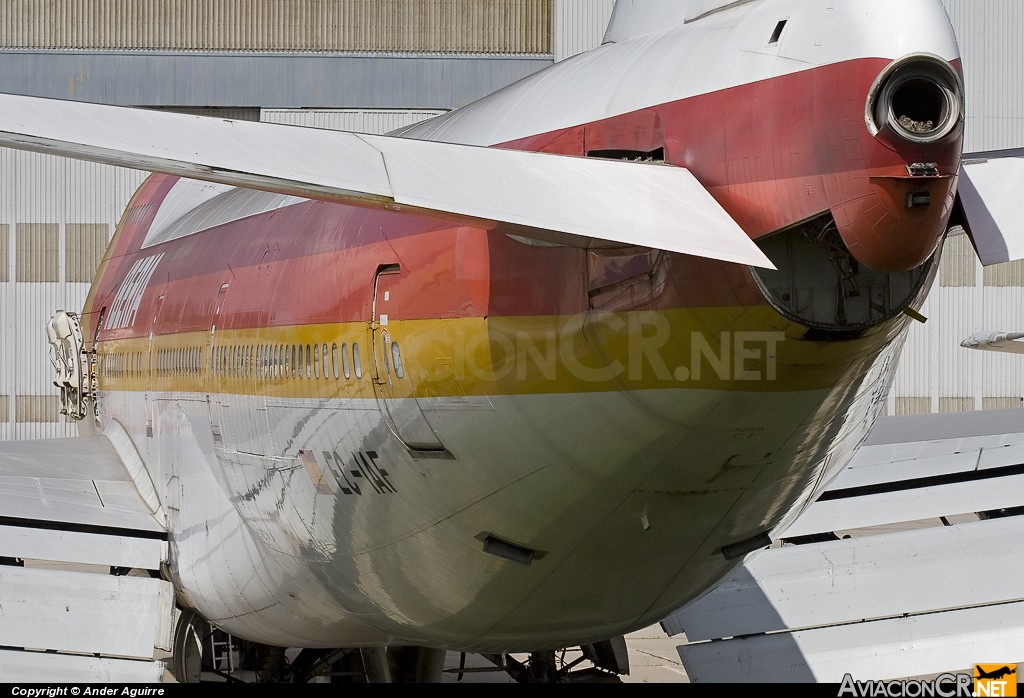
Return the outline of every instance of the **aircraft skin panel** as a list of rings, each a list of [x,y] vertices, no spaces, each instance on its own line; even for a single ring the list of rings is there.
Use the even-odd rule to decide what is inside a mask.
[[[846,467],[827,487],[824,495],[808,507],[790,528],[778,533],[779,537],[791,538],[835,531],[846,531],[901,522],[910,522],[1018,507],[1024,486],[1024,437],[1021,432],[1020,409],[959,415],[952,421],[942,415],[880,418],[869,438]]]
[[[381,167],[394,140],[337,136],[344,145],[306,160],[300,149],[323,143],[324,134],[305,130],[298,143],[272,137],[258,179],[232,170],[252,134],[293,132],[228,124],[223,141],[206,132],[196,144],[224,156],[211,174],[186,137],[169,145],[188,174],[304,197],[355,194],[344,202],[264,200],[180,185],[176,176],[155,175],[135,195],[106,254],[82,315],[83,334],[97,353],[98,412],[79,423],[86,435],[120,425],[138,446],[170,531],[168,568],[183,602],[226,631],[275,646],[324,647],[414,644],[482,652],[537,651],[599,641],[649,625],[705,590],[737,563],[732,546],[752,545],[791,520],[847,463],[883,406],[910,320],[904,314],[836,335],[810,330],[772,308],[747,265],[649,249],[539,246],[528,199],[473,180],[472,163],[551,163],[561,154],[659,159],[683,169],[669,177],[684,195],[674,210],[684,225],[704,225],[685,204],[697,182],[749,239],[831,215],[855,259],[883,271],[909,271],[930,259],[946,230],[959,163],[960,130],[936,146],[889,146],[866,133],[864,96],[918,29],[893,29],[903,10],[875,0],[837,4],[835,18],[815,4],[763,0],[725,22],[710,17],[677,34],[624,47],[617,57],[634,68],[608,70],[609,47],[406,136],[509,148],[478,153],[437,143],[395,145],[415,179],[444,173],[444,161],[461,165],[451,180],[501,198],[506,224],[425,212],[420,206],[445,198],[432,181],[404,206]],[[613,187],[596,187],[571,206],[584,236],[606,210],[609,240],[637,240],[621,222],[646,191],[619,183],[628,194],[625,205]],[[942,58],[928,64],[956,83],[956,48],[940,3],[914,2],[917,28],[943,30],[913,46]],[[565,172],[666,172],[664,165],[566,160]],[[767,48],[781,8],[793,10],[791,33]],[[309,165],[331,180],[294,189],[295,170]],[[908,192],[931,195],[931,205],[906,213]],[[912,178],[906,163],[935,162],[933,176]],[[113,157],[114,140],[93,143],[91,157]],[[836,53],[814,47],[837,33],[844,39]],[[717,255],[734,249],[734,235],[713,243]],[[545,224],[558,217],[551,198],[542,200]],[[796,66],[800,50],[819,52],[818,59]],[[145,157],[167,160],[158,144]],[[597,592],[578,593],[597,578]],[[846,90],[858,98],[831,100]]]
[[[1020,223],[1018,194],[1024,181],[1024,149],[966,155],[962,168],[959,195],[966,219],[965,224],[983,265],[988,266],[1024,258],[1024,225]],[[1004,341],[1001,345],[1004,351],[1022,353],[1013,343]]]
[[[712,549],[733,537],[742,538],[741,520],[767,503],[805,496],[825,474],[816,468],[824,454],[812,449],[797,457],[782,446],[828,399],[827,389],[806,387],[788,394],[688,389],[508,396],[492,393],[475,407],[454,401],[435,410],[424,400],[424,413],[456,460],[415,457],[392,437],[372,396],[328,399],[343,381],[322,377],[289,379],[302,389],[291,398],[222,393],[190,395],[180,390],[149,395],[156,444],[175,443],[184,423],[198,445],[190,456],[172,453],[156,459],[180,468],[201,466],[216,475],[216,486],[170,494],[169,513],[208,500],[212,504],[193,520],[231,521],[236,513],[216,510],[216,500],[226,508],[233,492],[248,492],[237,504],[242,523],[208,535],[252,536],[244,545],[225,540],[224,547],[242,559],[212,562],[201,555],[208,538],[193,539],[187,517],[171,525],[175,566],[192,601],[227,628],[261,638],[265,621],[303,646],[324,646],[367,633],[352,621],[371,622],[388,637],[450,643],[481,650],[528,645],[527,634],[556,646],[565,639],[559,623],[547,634],[525,629],[539,619],[610,611],[650,624],[674,608],[672,598],[698,593],[691,575],[677,573],[695,552],[706,561],[698,578],[710,581],[731,564]],[[589,574],[594,560],[628,547],[613,542],[647,519],[652,543],[627,553],[638,557],[620,570],[646,565],[663,572],[644,576],[653,593],[664,592],[664,606],[628,609],[636,594],[617,595],[598,607],[571,597],[572,580]],[[266,611],[244,611],[232,595],[203,593],[197,579],[232,577],[231,566],[259,565],[269,580],[283,564],[286,578],[304,581],[293,597],[282,596],[270,582],[250,585],[245,602]],[[144,430],[146,393],[116,389],[104,395],[104,412],[124,420],[129,431]],[[487,532],[545,553],[527,568],[483,554],[479,535]],[[746,414],[751,426],[774,414],[779,427],[746,457],[736,455],[734,435],[747,429]],[[463,615],[448,607],[419,610],[411,620],[407,597],[419,597],[426,583],[443,586],[451,604],[470,603]],[[398,560],[429,567],[430,558],[455,540],[461,553],[436,557],[444,566],[407,587]],[[889,378],[879,373],[867,377],[861,400],[849,407],[851,415],[878,410],[878,383]],[[318,631],[288,609],[315,600],[320,604]],[[770,466],[755,467],[769,442],[782,450]],[[605,574],[610,588],[629,586],[639,593],[638,580],[617,579],[610,568]],[[665,559],[654,537],[671,536],[674,562]],[[564,459],[552,465],[544,447],[556,439]],[[618,628],[595,617],[585,619],[612,635]],[[304,570],[311,564],[329,584],[307,579]],[[593,425],[614,417],[600,432],[609,439],[593,440]],[[496,465],[492,471],[471,467],[483,457]],[[249,378],[253,393],[266,394],[255,375]],[[815,433],[838,429],[839,423],[820,423]],[[859,437],[852,431],[843,443],[852,451]],[[617,437],[626,428],[638,438],[625,442]],[[545,572],[523,588],[534,568]],[[527,448],[517,438],[536,431]],[[573,502],[590,502],[585,511],[576,511]],[[420,627],[432,627],[435,636],[423,637]],[[201,431],[213,420],[216,436]],[[697,509],[704,512],[695,528],[692,518]],[[577,523],[567,529],[562,522],[567,515]],[[680,510],[680,496],[693,502]],[[869,422],[850,416],[850,425]]]
[[[1001,664],[1016,664],[1024,653],[1024,601],[1002,605],[975,608],[837,627],[829,627],[682,646],[680,654],[687,675],[693,683],[828,683],[840,685],[847,673],[857,680],[893,680],[955,672],[973,676],[973,661]]]
[[[993,481],[961,483],[955,486],[922,487],[909,492],[905,491],[846,499],[817,502],[809,507],[796,522],[781,534],[785,537],[796,537],[829,532],[866,528],[889,524],[896,518],[903,522],[909,522],[968,514],[983,511],[1014,508],[1019,505],[1024,487],[1024,475],[999,478],[1000,489],[993,491]],[[899,512],[898,518],[893,516],[894,510]]]
[[[869,57],[858,61],[821,67],[673,102],[661,103],[596,122],[589,122],[559,131],[548,131],[501,143],[501,147],[574,154],[611,150],[651,151],[663,147],[667,161],[687,167],[754,240],[831,210],[848,247],[864,262],[876,268],[915,268],[935,251],[935,239],[921,232],[941,227],[951,216],[953,200],[949,197],[958,174],[959,142],[955,139],[928,150],[927,158],[937,166],[938,176],[926,179],[908,177],[907,160],[926,155],[888,147],[864,127],[864,104],[851,102],[824,102],[787,115],[789,129],[781,129],[771,119],[736,119],[736,114],[773,104],[781,112],[807,94],[827,94],[834,89],[866,94],[890,60]],[[910,191],[929,192],[931,200],[944,203],[915,212],[901,223],[895,216],[877,221],[868,230],[857,223],[872,217],[877,204],[892,210],[906,210],[906,196]],[[894,252],[877,230],[883,228],[903,242]],[[431,121],[412,134],[419,137],[443,137],[443,131],[430,131]],[[678,124],[676,133],[664,133],[662,123]],[[829,166],[822,170],[822,152],[828,152]],[[726,142],[735,156],[722,151]],[[712,135],[708,133],[709,124],[716,124]],[[889,180],[892,187],[877,186]]]
[[[469,398],[549,394],[582,394],[618,390],[729,389],[741,371],[721,358],[724,350],[703,333],[655,346],[651,343],[643,354],[629,343],[642,333],[668,327],[699,326],[723,317],[720,308],[616,313],[593,323],[582,316],[460,318],[456,320],[387,321],[390,335],[406,375],[390,383],[393,396],[456,405]],[[144,362],[150,340],[139,338],[106,341],[98,362],[102,384],[107,391],[176,391],[201,393],[212,388],[221,393],[249,394],[256,388],[265,398],[372,399],[373,340],[365,322],[283,326],[262,329],[218,329],[211,354],[208,333],[165,334],[153,337],[154,369],[150,375]],[[814,347],[795,344],[784,348],[784,332],[760,332],[757,320],[770,318],[768,309],[760,309],[734,326],[752,361],[769,358],[797,365],[815,353]],[[835,376],[786,372],[765,380],[768,372],[751,369],[741,376],[746,393],[789,393],[830,389]],[[503,349],[531,349],[534,353],[513,366],[492,366],[489,341]],[[576,347],[575,337],[582,331],[598,332],[607,342],[605,355]],[[452,379],[458,383],[456,396],[446,396],[438,386]]]
[[[22,521],[43,520],[85,526],[110,528],[157,533],[164,531],[162,524],[140,495],[130,475],[105,435],[61,439],[5,442],[0,444],[0,515],[4,520]]]
[[[116,482],[129,482],[130,478],[105,436],[75,437],[68,439],[50,439],[19,441],[5,441],[0,444],[0,476],[19,477],[29,472],[35,477],[50,479],[75,479],[86,473],[92,479]]]
[[[161,681],[165,671],[165,662],[146,662],[79,655],[62,655],[56,660],[52,655],[36,652],[0,650],[0,674],[11,683],[39,682],[40,677],[46,677],[46,681],[56,683],[157,683]]]
[[[713,550],[783,524],[793,503],[808,499],[851,454],[882,403],[894,366],[853,359],[891,356],[901,344],[907,318],[897,317],[856,340],[834,343],[802,342],[806,330],[771,311],[745,268],[669,254],[658,261],[666,270],[642,312],[627,304],[618,313],[592,312],[590,286],[617,282],[643,256],[534,246],[431,218],[314,201],[250,216],[140,250],[160,204],[178,180],[158,175],[147,182],[134,200],[86,305],[87,335],[98,325],[103,416],[131,422],[130,433],[145,433],[147,413],[157,436],[143,440],[170,511],[189,509],[172,525],[172,566],[191,605],[238,635],[297,646],[386,643],[395,639],[486,651],[561,646],[580,641],[573,627],[590,627],[593,640],[652,623],[720,576],[732,563]],[[555,564],[569,547],[561,521],[542,531],[522,530],[528,498],[507,481],[476,483],[481,473],[462,464],[494,462],[496,451],[510,459],[504,470],[530,484],[532,469],[544,466],[543,478],[569,467],[610,489],[601,534],[611,541],[647,522],[702,564],[691,571],[681,564],[646,582],[659,601],[640,608],[616,606],[600,619],[569,592],[609,554],[605,538],[593,537],[552,578],[553,605],[528,571]],[[716,467],[689,488],[709,526],[688,546],[681,544],[673,493],[680,484],[670,473],[624,490],[616,484],[637,462],[636,454],[589,450],[593,433],[622,434],[624,426],[613,415],[627,409],[665,467]],[[773,380],[744,380],[727,360],[718,377],[706,354],[723,357],[722,334],[759,336],[761,362],[781,333]],[[314,466],[326,478],[329,465],[349,471],[315,521],[267,497],[285,479],[312,492],[327,485],[306,475]],[[401,443],[381,401],[412,398],[447,453],[413,453]],[[402,560],[422,560],[423,551],[448,551],[436,577],[453,598],[438,607],[421,608],[422,593],[405,587]],[[371,381],[384,364],[374,339],[384,326],[401,349],[408,372],[392,399],[375,394]],[[402,313],[372,313],[374,270],[389,264],[400,266]],[[478,499],[493,505],[507,497],[508,523],[498,532],[486,521],[429,523]],[[477,536],[489,533],[547,554],[523,572],[516,563],[487,557]],[[363,378],[323,380],[324,345],[360,349]],[[221,522],[214,537],[233,552],[227,564],[213,569],[188,533],[208,519]],[[414,514],[394,515],[408,488],[395,473],[453,483],[415,501]],[[710,428],[688,453],[711,449],[706,458],[670,457],[669,442],[680,443],[679,427]],[[170,480],[188,461],[210,469],[200,492],[184,478]],[[622,545],[640,558],[616,568],[624,575],[613,587],[639,589],[626,570],[643,569],[644,550]],[[242,602],[231,591],[236,570],[259,569]],[[543,480],[541,491],[571,498],[579,480]],[[507,442],[514,433],[541,447],[557,443],[559,458]],[[535,511],[571,511],[557,498],[537,501]],[[784,424],[753,439],[749,428],[777,418]],[[558,617],[575,619],[541,632],[528,624]],[[376,490],[353,478],[352,469],[379,477]],[[337,553],[339,543],[349,547],[333,567],[315,561]],[[130,273],[137,263],[153,274],[144,286]],[[524,365],[504,362],[509,347],[521,349]],[[346,518],[328,533],[312,535],[309,528],[334,522]],[[306,235],[281,238],[300,221]],[[317,430],[312,444],[298,425]],[[291,596],[280,593],[280,578],[287,578]],[[225,508],[240,500],[245,514]],[[430,407],[445,395],[444,410]],[[655,513],[669,523],[655,528]],[[792,399],[781,410],[778,395]]]
[[[174,591],[169,583],[160,579],[95,574],[87,572],[24,567],[0,566],[0,645],[7,647],[44,648],[66,652],[91,653],[117,657],[153,658],[154,647],[168,647],[171,634],[169,614],[157,613],[159,606],[168,606]]]
[[[159,570],[161,561],[165,559],[164,549],[167,543],[157,538],[141,538],[130,536],[102,535],[76,531],[42,531],[38,529],[12,526],[0,526],[0,556],[4,557],[84,564],[97,564],[146,570]]]
[[[826,102],[786,114],[796,143],[776,143],[779,130],[772,119],[735,119],[736,112],[757,105],[781,112],[810,94],[827,94],[837,89],[868,93],[873,82],[912,39],[928,53],[959,64],[954,35],[941,4],[922,0],[904,3],[851,2],[838,5],[826,23],[815,11],[796,12],[791,0],[747,5],[753,13],[792,10],[792,45],[810,51],[832,43],[816,31],[822,23],[843,39],[834,43],[853,53],[793,60],[800,70],[775,70],[737,80],[719,74],[732,63],[707,56],[760,54],[777,23],[756,15],[718,25],[697,22],[680,30],[694,34],[693,43],[670,32],[658,40],[665,53],[647,53],[644,39],[636,56],[624,44],[553,69],[482,101],[401,134],[411,138],[577,155],[604,149],[643,151],[630,141],[652,140],[666,152],[666,162],[689,170],[747,235],[755,238],[832,209],[846,241],[862,261],[882,270],[906,270],[918,265],[934,252],[938,240],[921,232],[941,227],[953,209],[949,195],[958,174],[959,139],[951,139],[940,152],[902,152],[876,140],[864,127],[864,104]],[[573,204],[559,199],[539,221],[523,219],[521,193],[544,194],[548,188],[528,174],[538,158],[501,152],[474,155],[466,177],[486,203],[467,207],[472,198],[448,192],[449,201],[395,188],[387,169],[408,167],[412,150],[427,150],[429,167],[463,172],[468,150],[429,144],[397,145],[393,139],[305,129],[282,140],[276,125],[218,121],[196,142],[204,156],[200,163],[188,148],[179,152],[146,144],[146,133],[175,131],[172,124],[189,124],[189,134],[203,122],[194,117],[149,112],[129,119],[116,138],[92,136],[96,123],[122,118],[97,105],[72,105],[82,116],[50,124],[52,108],[37,108],[30,119],[6,116],[13,147],[55,148],[54,139],[85,143],[105,162],[135,133],[142,150],[117,164],[168,171],[202,179],[213,179],[300,196],[339,196],[358,204],[384,206],[390,202],[414,207],[429,200],[456,215],[494,219],[509,226],[528,226],[524,234],[565,243],[569,237],[545,237],[541,228],[576,236],[573,244],[592,245],[596,239],[669,248],[755,264],[765,264],[716,208],[656,198],[679,234],[659,233],[660,225],[630,226],[626,239],[615,202],[624,194],[595,175],[580,183],[589,195]],[[880,207],[899,211],[909,193],[923,190],[942,204],[921,209],[912,221],[903,223],[894,215],[860,230]],[[566,99],[566,95],[581,95],[618,83],[615,100],[636,92],[631,103],[606,105],[595,113],[570,117],[574,105],[593,104],[589,99]],[[550,151],[540,142],[565,129],[581,129],[584,152]],[[936,163],[940,175],[932,181],[908,181],[907,162]],[[694,214],[714,217],[716,236],[687,243],[701,227],[685,225]],[[548,161],[544,168],[563,183],[579,175],[582,164]],[[680,172],[655,171],[663,186],[698,193]],[[631,66],[638,74],[610,78],[602,57],[607,53],[616,66]],[[883,44],[860,46],[850,40],[851,22],[864,31],[855,33]],[[492,159],[511,174],[475,176]],[[837,179],[819,171],[822,151],[829,154]],[[786,63],[768,50],[762,59],[768,67]],[[739,129],[734,133],[708,132],[708,123]],[[264,164],[238,162],[239,149]],[[664,133],[663,123],[680,124],[681,133]],[[260,152],[244,146],[255,139],[268,145]],[[11,112],[26,101],[5,96]],[[634,212],[650,201],[642,196],[627,211]],[[885,242],[895,237],[907,242],[896,250]],[[885,187],[867,183],[880,176],[891,180]],[[875,24],[902,27],[900,32],[878,30]],[[318,157],[305,159],[300,153],[312,148]],[[629,175],[615,179],[629,191]],[[518,131],[497,129],[514,120]],[[796,26],[805,21],[815,28],[799,32]],[[518,183],[506,193],[500,181]],[[566,206],[567,219],[560,218],[558,205]],[[662,84],[682,86],[661,93]],[[617,134],[621,142],[601,145]],[[696,115],[675,109],[686,104]],[[522,108],[507,109],[509,99]],[[691,47],[681,57],[679,46]],[[709,50],[697,50],[703,40]]]
[[[74,102],[63,102],[58,109],[49,99],[1,95],[0,143],[12,147],[263,190],[298,197],[305,196],[395,211],[403,207],[546,240],[581,246],[641,246],[771,268],[772,264],[685,168],[567,157],[270,124],[226,120]],[[163,134],[160,144],[153,144],[152,133]]]
[[[149,327],[138,320],[153,310],[158,293],[143,293],[132,324],[119,321],[125,316],[117,297],[133,267],[172,249],[160,259],[154,273],[163,284],[164,315],[179,332],[209,332],[213,310],[190,303],[189,292],[215,299],[223,284],[231,282],[226,297],[229,305],[246,302],[248,314],[241,316],[263,325],[364,322],[370,318],[373,271],[381,263],[397,263],[396,248],[407,266],[438,266],[444,264],[448,246],[454,246],[456,267],[446,270],[448,285],[440,285],[427,274],[402,282],[410,287],[403,309],[409,320],[438,318],[454,305],[467,317],[498,315],[507,317],[581,313],[589,304],[585,287],[588,272],[581,268],[587,254],[576,249],[547,249],[542,252],[502,236],[445,224],[420,217],[391,218],[363,209],[311,202],[219,227],[209,235],[193,235],[180,241],[138,251],[128,245],[132,228],[116,241],[111,257],[121,263],[114,273],[97,277],[94,306],[110,308],[103,324],[105,340],[148,336]],[[686,291],[674,285],[669,303],[679,307],[714,307],[735,303],[736,292],[709,284]],[[743,303],[765,306],[743,269],[718,268],[714,272],[682,256],[672,258],[670,263],[691,275],[710,276],[719,271],[743,285]],[[595,268],[612,270],[624,260],[642,261],[646,251],[629,255],[593,252]],[[308,222],[320,233],[285,242],[279,238],[280,228]],[[132,210],[155,208],[160,200],[147,198],[150,191],[158,192],[169,183],[157,179],[147,184]],[[508,268],[502,275],[490,275],[491,256],[506,256]],[[342,265],[369,270],[362,274],[324,273]],[[243,329],[229,311],[217,327]],[[533,273],[526,266],[543,257],[543,273]],[[233,280],[224,265],[242,273]],[[561,272],[569,267],[575,270],[568,276]]]
[[[786,546],[752,555],[739,570],[711,592],[683,609],[677,618],[689,642],[794,629],[820,627],[892,617],[930,613],[938,610],[990,605],[1022,601],[1013,573],[1024,563],[1014,552],[1020,549],[1019,520],[1008,518],[858,537],[825,543]],[[967,573],[950,571],[950,555],[955,559],[958,570],[971,570]]]
[[[1019,431],[1003,434],[902,444],[867,445],[859,451],[857,459],[830,484],[829,490],[844,489],[899,482],[908,479],[960,473],[1018,464],[1024,461],[1024,439]],[[1008,427],[1019,429],[1019,424]]]
[[[956,37],[942,4],[928,0],[911,0],[897,3],[875,0],[807,4],[804,0],[761,0],[669,30],[675,23],[664,19],[666,11],[681,19],[683,14],[672,0],[636,0],[634,12],[652,14],[645,24],[659,33],[603,46],[588,54],[563,62],[550,71],[528,77],[469,106],[400,131],[409,137],[492,145],[605,120],[661,104],[668,104],[760,81],[864,59],[880,59],[886,64],[905,55],[910,45],[950,61],[960,58]],[[781,19],[789,20],[779,42],[770,45],[771,37]],[[601,99],[561,100],[562,95],[601,94]],[[734,56],[749,57],[737,68]],[[859,122],[863,129],[863,102]]]

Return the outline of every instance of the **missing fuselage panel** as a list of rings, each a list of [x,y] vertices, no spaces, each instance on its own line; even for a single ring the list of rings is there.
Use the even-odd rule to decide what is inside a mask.
[[[760,247],[776,266],[777,270],[755,269],[752,275],[760,289],[772,306],[784,316],[813,330],[829,333],[855,333],[896,317],[918,299],[934,265],[935,258],[916,269],[906,272],[880,272],[860,263],[850,252],[843,240],[831,215],[827,214],[801,225],[757,241]]]
[[[649,151],[623,150],[599,150],[587,151],[587,157],[600,159],[621,160],[635,162],[644,162],[661,163],[665,162],[665,157],[664,148],[659,148]]]

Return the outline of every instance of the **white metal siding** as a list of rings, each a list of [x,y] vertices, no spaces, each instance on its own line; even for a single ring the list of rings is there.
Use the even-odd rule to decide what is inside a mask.
[[[0,149],[0,227],[8,230],[8,270],[10,281],[0,281],[0,330],[5,341],[0,342],[0,395],[9,396],[0,426],[0,438],[46,438],[73,435],[76,430],[57,415],[54,406],[57,393],[52,383],[44,328],[46,322],[57,309],[81,311],[90,283],[67,282],[69,252],[76,255],[71,269],[72,277],[94,274],[96,261],[87,263],[92,269],[86,272],[77,256],[82,253],[95,261],[100,237],[109,239],[124,208],[147,173]],[[56,269],[57,282],[15,282],[19,261],[17,237],[19,231],[52,231],[53,249],[43,249],[34,244],[22,250],[30,256],[27,270]]]
[[[945,246],[943,272],[922,312],[930,322],[912,327],[888,404],[889,414],[920,410],[923,401],[914,399],[927,396],[931,412],[959,410],[995,409],[1001,406],[1018,406],[1024,394],[1024,362],[1020,356],[971,351],[958,346],[964,338],[981,331],[1024,331],[1024,281],[1019,264],[1000,265],[983,270],[966,238],[954,237]],[[1024,146],[1024,86],[1021,81],[1021,68],[1024,64],[1024,4],[1018,0],[943,0],[959,38],[965,73],[968,117],[965,148],[968,152]]]
[[[966,150],[973,152],[1024,145],[1024,92],[1021,88],[1021,68],[1024,64],[1024,4],[1017,0],[943,0],[959,38],[968,92],[967,106],[968,122]]]
[[[553,49],[555,62],[561,61],[600,45],[616,0],[555,0],[554,11],[554,30]]]
[[[443,110],[354,110],[348,109],[326,110],[304,109],[291,110],[285,109],[263,109],[261,116],[261,121],[281,124],[382,135],[445,113]]]

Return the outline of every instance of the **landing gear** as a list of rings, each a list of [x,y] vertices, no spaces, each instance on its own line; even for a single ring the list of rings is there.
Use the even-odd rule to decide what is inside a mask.
[[[449,653],[444,650],[417,646],[329,649],[289,649],[262,645],[241,640],[213,627],[195,612],[185,608],[179,614],[174,635],[171,672],[179,683],[197,683],[205,681],[246,683],[439,683],[447,676],[461,682],[466,675],[476,673],[505,673],[518,683],[621,683],[620,676],[630,673],[625,641],[622,637],[577,648],[517,655],[506,654],[478,655],[487,661],[477,666],[467,667],[464,653],[457,668],[445,668]]]
[[[620,637],[608,641],[580,647],[578,651],[567,650],[531,653],[523,662],[509,655],[504,655],[504,666],[511,677],[519,683],[621,683],[620,676],[629,674],[628,658],[624,638]]]
[[[185,609],[180,612],[176,625],[173,642],[172,651],[171,672],[179,683],[200,683],[203,665],[203,641],[207,624],[200,616],[191,610]]]

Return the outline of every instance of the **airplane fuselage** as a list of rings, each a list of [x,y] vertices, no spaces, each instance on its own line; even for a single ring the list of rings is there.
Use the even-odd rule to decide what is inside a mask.
[[[602,640],[657,622],[720,579],[743,555],[797,514],[846,463],[882,408],[910,319],[901,311],[922,304],[952,209],[962,139],[955,129],[931,142],[898,140],[884,124],[872,134],[871,97],[894,62],[946,78],[958,70],[956,43],[939,2],[820,2],[759,0],[659,34],[610,44],[402,135],[591,157],[643,157],[689,168],[748,234],[760,242],[795,234],[813,246],[778,263],[788,282],[740,265],[644,249],[587,250],[550,246],[429,217],[229,189],[156,174],[134,196],[103,262],[82,317],[97,354],[98,406],[85,430],[125,429],[140,452],[172,534],[169,573],[185,603],[231,634],[277,646],[324,647],[412,644],[485,652],[541,650]],[[802,272],[828,237],[823,280]],[[846,245],[838,273],[828,263],[837,243]]]

